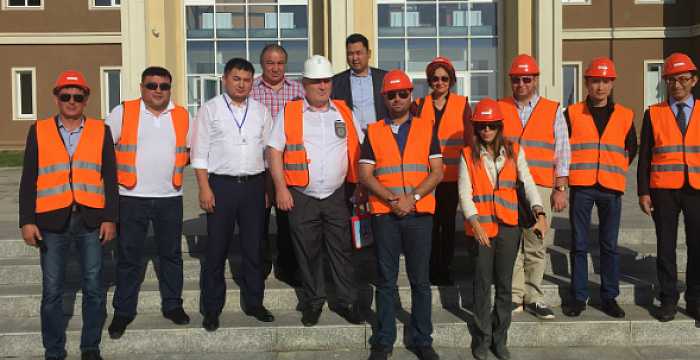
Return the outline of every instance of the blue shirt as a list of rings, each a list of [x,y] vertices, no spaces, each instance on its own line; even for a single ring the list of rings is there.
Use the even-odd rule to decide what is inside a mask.
[[[59,117],[58,122],[58,129],[61,136],[63,140],[64,145],[70,156],[72,158],[75,151],[79,142],[82,131],[84,127],[85,120],[82,119],[80,124],[77,128],[70,131],[66,129]]]
[[[669,102],[671,109],[676,117],[678,119],[678,107],[675,105],[680,102],[686,104],[683,108],[685,115],[686,124],[685,122],[686,129],[690,119],[693,109],[695,101],[693,95],[689,95],[685,100],[681,101],[677,100],[670,96]]]
[[[368,76],[357,76],[351,69],[350,76],[350,82],[353,106],[353,110],[357,117],[358,124],[361,129],[365,131],[369,124],[376,122],[377,118],[374,105],[374,99],[373,84],[371,70],[368,70]]]

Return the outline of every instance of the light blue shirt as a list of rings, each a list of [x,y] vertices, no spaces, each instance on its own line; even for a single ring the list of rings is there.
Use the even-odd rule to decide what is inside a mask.
[[[73,155],[76,149],[80,139],[82,131],[84,127],[85,120],[82,118],[80,126],[75,129],[71,131],[65,128],[59,117],[58,126],[59,132],[63,140],[63,142],[71,158]]]
[[[367,126],[372,123],[376,122],[377,118],[374,105],[374,98],[372,77],[371,70],[368,70],[368,76],[357,76],[351,69],[350,76],[350,82],[353,105],[353,111],[356,115],[359,126],[362,130],[366,130]]]
[[[687,104],[683,108],[685,115],[686,124],[685,122],[686,129],[687,128],[693,109],[695,101],[693,95],[689,95],[685,100],[681,101],[676,100],[672,97],[670,97],[669,102],[671,108],[677,119],[678,117],[678,107],[675,105],[680,102]]]

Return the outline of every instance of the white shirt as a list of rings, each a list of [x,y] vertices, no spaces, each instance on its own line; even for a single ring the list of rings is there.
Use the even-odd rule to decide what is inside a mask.
[[[458,182],[460,204],[463,211],[464,218],[467,219],[478,214],[473,198],[473,192],[472,183],[465,159],[461,157],[461,161]],[[523,182],[526,197],[532,207],[538,206],[542,207],[542,201],[527,164],[524,151],[520,148],[517,157],[516,168],[517,166],[517,178]],[[480,155],[490,181],[493,186],[498,176],[498,174],[505,164],[505,148],[501,147],[499,154],[494,160],[482,146]]]
[[[331,101],[326,111],[316,111],[312,110],[305,98],[303,110],[303,140],[309,163],[309,183],[307,187],[298,189],[307,196],[319,199],[327,198],[345,183],[348,167],[347,142],[346,136],[340,137],[336,135],[335,122],[345,122]],[[284,108],[279,112],[267,145],[279,151],[284,151],[286,140],[284,129]],[[353,120],[353,125],[357,130],[357,125]]]
[[[136,162],[136,171],[137,181],[135,187],[130,190],[120,185],[119,190],[120,195],[139,197],[169,197],[182,195],[182,188],[178,189],[174,188],[172,181],[173,172],[175,164],[175,156],[176,138],[171,114],[175,106],[171,101],[165,110],[157,116],[147,109],[143,101],[140,101],[140,107],[137,139]],[[110,127],[115,145],[121,137],[123,110],[122,104],[114,108],[105,121],[106,125]],[[187,137],[187,145],[189,146],[191,130]]]
[[[270,113],[263,104],[249,97],[243,104],[239,105],[233,103],[228,95],[224,94],[208,101],[199,109],[193,130],[191,153],[191,166],[196,169],[206,169],[211,174],[234,176],[254,175],[265,171],[264,151],[272,125],[272,119]]]

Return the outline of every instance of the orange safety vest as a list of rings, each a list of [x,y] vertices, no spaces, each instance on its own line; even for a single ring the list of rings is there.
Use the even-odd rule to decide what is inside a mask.
[[[508,158],[498,175],[495,190],[489,178],[482,160],[475,164],[472,158],[472,147],[464,147],[462,154],[466,162],[472,185],[472,197],[478,213],[478,221],[490,239],[498,235],[499,222],[513,226],[518,224],[518,202],[516,188],[517,172],[516,159]],[[464,226],[467,236],[474,236],[474,231],[469,219],[464,219]],[[513,143],[513,154],[517,157],[519,146]]]
[[[684,186],[685,169],[687,165],[687,173],[690,186],[695,189],[700,189],[700,109],[700,100],[696,100],[692,114],[689,120],[685,135],[683,135],[678,127],[675,116],[667,102],[652,105],[649,109],[653,131],[654,145],[652,152],[650,183],[650,188],[678,189]]]
[[[384,120],[368,125],[367,135],[375,157],[375,164],[374,175],[382,185],[394,194],[411,194],[428,176],[430,172],[430,165],[429,160],[432,137],[432,122],[418,117],[413,117],[410,129],[403,153],[401,153],[395,139],[390,126]],[[391,207],[385,202],[374,194],[370,194],[369,199],[371,214],[384,214],[391,213]],[[435,198],[432,192],[420,199],[416,204],[416,212],[433,214],[435,210]]]
[[[500,100],[499,104],[504,117],[504,135],[512,141],[522,146],[534,181],[538,185],[550,188],[554,186],[554,167],[555,149],[554,124],[559,103],[540,97],[527,122],[525,128],[523,128],[515,101],[512,97]]]
[[[457,94],[451,93],[450,94],[444,108],[444,112],[437,130],[437,136],[439,140],[442,154],[443,154],[444,174],[442,182],[455,182],[458,180],[460,156],[462,148],[465,146],[464,139],[464,124],[463,119],[465,108],[468,103],[467,97],[461,96]],[[435,125],[435,110],[433,106],[432,96],[428,95],[418,103],[420,111],[417,115],[418,117],[429,120]]]
[[[139,121],[140,117],[141,99],[136,99],[122,102],[123,108],[122,125],[120,138],[115,145],[116,155],[118,180],[119,184],[129,189],[135,188],[137,181],[136,158]],[[187,110],[183,107],[179,106],[175,106],[171,113],[176,142],[174,151],[175,153],[175,162],[172,179],[173,186],[178,189],[182,186],[184,169],[188,162],[187,136],[189,129],[189,115]]]
[[[286,138],[285,148],[283,154],[283,166],[285,179],[287,186],[307,187],[309,180],[308,165],[310,161],[307,156],[303,138],[303,113],[304,99],[286,102],[284,113],[284,130]],[[353,121],[352,112],[342,100],[331,100],[343,119],[347,133],[348,161],[348,166],[347,181],[351,183],[358,183],[358,163],[360,154],[359,139]]]
[[[571,128],[570,142],[571,150],[571,160],[569,176],[569,184],[573,186],[590,186],[597,183],[608,189],[625,192],[625,177],[628,167],[628,154],[625,148],[625,139],[632,125],[634,115],[631,110],[618,104],[614,104],[614,109],[602,135],[599,136],[597,128],[585,102],[580,102],[567,107]]]
[[[61,138],[54,117],[36,121],[36,132],[38,148],[38,166],[36,206],[35,213],[44,213],[68,207],[75,202],[86,207],[97,208],[104,208],[105,204],[104,187],[101,171],[105,126],[103,121],[89,118],[85,120],[81,136],[75,152],[71,158]]]

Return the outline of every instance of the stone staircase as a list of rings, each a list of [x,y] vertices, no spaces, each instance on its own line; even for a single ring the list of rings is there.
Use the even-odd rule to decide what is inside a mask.
[[[298,299],[296,290],[270,276],[266,283],[265,305],[277,316],[275,323],[265,324],[243,314],[239,308],[240,294],[235,277],[239,261],[234,251],[229,257],[230,270],[227,274],[227,299],[219,330],[211,334],[201,329],[201,317],[199,313],[199,288],[200,254],[206,238],[203,223],[195,220],[186,222],[185,235],[182,239],[185,275],[184,306],[193,319],[189,326],[176,326],[161,316],[157,278],[158,264],[151,254],[144,265],[144,281],[139,299],[138,316],[121,339],[112,341],[104,328],[102,351],[105,356],[136,356],[142,358],[163,354],[313,351],[320,350],[366,350],[375,320],[373,296],[374,261],[372,249],[357,251],[354,259],[358,273],[357,280],[361,290],[361,302],[370,321],[368,325],[351,325],[329,310],[325,309],[318,325],[310,328],[303,327],[297,309]],[[515,314],[508,341],[512,347],[700,345],[700,334],[694,321],[681,313],[673,322],[659,323],[650,314],[655,292],[655,237],[653,228],[623,228],[620,234],[621,267],[622,271],[620,302],[628,314],[624,319],[610,319],[596,308],[599,282],[599,253],[597,247],[592,244],[589,260],[589,277],[593,304],[580,318],[572,319],[562,315],[559,305],[568,298],[570,232],[564,219],[556,219],[555,228],[545,240],[549,244],[545,280],[545,301],[555,307],[556,320],[541,321],[528,314]],[[20,238],[16,228],[4,227],[0,232],[0,357],[42,356],[39,310],[41,298],[41,273],[37,250],[26,246]],[[458,232],[458,244],[454,264],[455,287],[433,287],[433,316],[435,345],[441,347],[468,348],[470,341],[468,326],[471,321],[471,262],[462,235]],[[81,323],[81,295],[77,281],[80,272],[74,252],[67,271],[69,281],[64,311],[68,320],[67,350],[72,354],[78,353]],[[105,282],[108,286],[107,305],[107,325],[111,320],[111,303],[114,287],[114,244],[105,248]],[[410,310],[410,289],[402,261],[398,292],[401,307]],[[678,259],[680,278],[684,277],[686,257],[684,242],[679,240]],[[408,321],[408,312],[400,311],[397,347],[404,346],[402,324]],[[147,253],[154,254],[154,245],[150,239]],[[328,284],[329,296],[333,300],[333,286]],[[596,231],[592,231],[593,244],[597,243]]]

